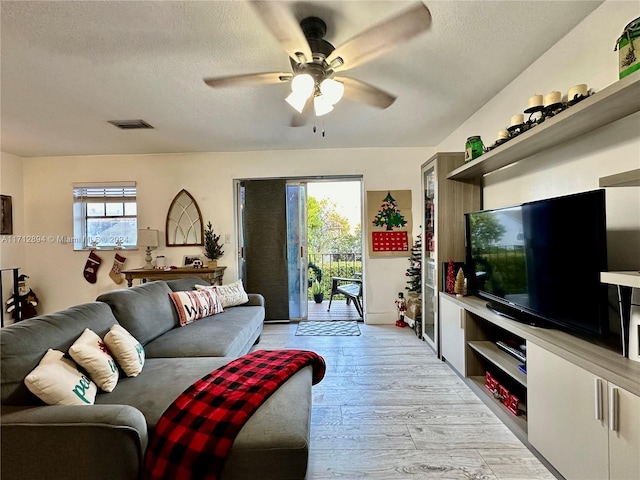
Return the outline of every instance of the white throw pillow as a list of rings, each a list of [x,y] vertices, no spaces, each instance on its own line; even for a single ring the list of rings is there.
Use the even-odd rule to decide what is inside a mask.
[[[85,369],[91,378],[99,388],[106,392],[112,392],[117,384],[119,377],[119,373],[117,365],[101,338],[94,332],[87,328],[69,349],[69,354],[78,365]]]
[[[128,377],[135,377],[141,372],[145,361],[145,354],[143,346],[124,328],[118,324],[114,324],[105,336],[104,341],[114,358]]]
[[[175,307],[178,314],[181,326],[184,326],[196,320],[222,312],[223,308],[221,303],[215,290],[209,289],[197,290],[174,292],[170,292],[169,295]]]
[[[248,296],[244,289],[242,280],[238,280],[232,283],[224,285],[213,286],[195,285],[195,288],[199,290],[210,289],[214,289],[217,293],[224,308],[240,305],[249,302]]]
[[[26,376],[24,383],[30,391],[48,405],[93,405],[98,388],[91,379],[79,371],[73,360],[64,357],[64,353],[57,350],[49,349],[37,367]]]

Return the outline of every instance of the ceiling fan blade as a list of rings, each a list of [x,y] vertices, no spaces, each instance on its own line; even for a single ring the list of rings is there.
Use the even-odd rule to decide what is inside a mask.
[[[344,98],[355,101],[367,104],[377,108],[384,109],[393,104],[397,97],[365,82],[348,77],[334,77],[335,80],[344,84]]]
[[[305,62],[312,60],[312,53],[307,40],[300,26],[298,21],[285,3],[273,1],[252,1],[251,4],[262,19],[267,28],[280,43],[292,59],[299,63],[302,61],[297,54],[300,53],[305,56]]]
[[[342,58],[343,64],[333,69],[342,71],[362,64],[396,47],[400,44],[429,29],[433,20],[429,10],[423,3],[419,2],[408,9],[365,30],[335,49],[329,56],[327,60],[329,64],[338,58]]]
[[[270,72],[266,73],[258,73],[234,75],[229,76],[204,78],[203,81],[212,88],[236,86],[249,86],[271,84],[275,84],[290,81],[292,77],[292,73],[282,72]]]

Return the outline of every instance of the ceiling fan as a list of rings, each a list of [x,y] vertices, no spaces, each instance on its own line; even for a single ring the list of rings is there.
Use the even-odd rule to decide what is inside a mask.
[[[323,38],[327,28],[325,22],[317,17],[306,17],[299,23],[284,3],[269,1],[252,1],[251,4],[266,26],[279,42],[290,57],[292,72],[268,72],[204,78],[206,84],[214,88],[271,84],[291,82],[292,92],[285,100],[299,113],[308,112],[312,102],[315,115],[320,116],[332,111],[334,105],[343,97],[381,109],[389,107],[396,100],[395,96],[363,81],[335,74],[366,63],[431,28],[431,15],[429,9],[421,2],[417,2],[403,11],[367,29],[336,48]],[[295,117],[292,126],[296,123]]]

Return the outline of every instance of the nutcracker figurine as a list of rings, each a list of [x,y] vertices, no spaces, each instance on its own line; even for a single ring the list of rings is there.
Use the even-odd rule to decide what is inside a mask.
[[[36,316],[37,314],[35,307],[38,305],[39,301],[34,291],[26,285],[27,275],[21,274],[18,279],[18,288],[19,292],[17,300],[19,308],[16,308],[16,299],[14,294],[6,301],[6,312],[11,314],[15,322]]]
[[[405,316],[406,308],[406,301],[402,292],[398,292],[398,297],[395,301],[396,308],[398,312],[398,319],[396,322],[396,326],[404,328],[408,325],[404,320]]]

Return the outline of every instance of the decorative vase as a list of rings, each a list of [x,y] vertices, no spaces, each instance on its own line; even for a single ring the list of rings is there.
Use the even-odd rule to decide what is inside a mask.
[[[207,264],[208,268],[216,268],[217,266],[217,260],[209,260]]]

